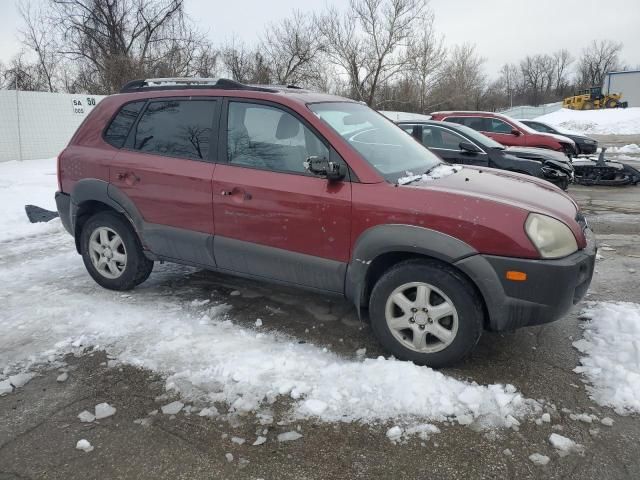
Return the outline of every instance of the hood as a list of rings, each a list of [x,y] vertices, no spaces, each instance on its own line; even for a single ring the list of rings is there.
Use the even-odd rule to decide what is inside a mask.
[[[520,146],[516,147],[508,147],[505,152],[514,155],[518,157],[536,160],[546,160],[550,159],[562,162],[569,162],[568,158],[562,153],[547,149],[532,147],[523,147]]]
[[[488,168],[466,166],[455,173],[438,179],[418,181],[399,188],[431,189],[461,195],[465,195],[510,205],[517,207],[529,212],[536,212],[548,215],[559,219],[565,223],[573,230],[578,238],[580,228],[575,220],[578,208],[573,199],[552,184],[544,180],[529,176]]]
[[[538,132],[538,134],[551,137],[560,142],[565,143],[572,145],[576,145],[574,141],[568,137],[561,135],[549,133],[542,133]]]

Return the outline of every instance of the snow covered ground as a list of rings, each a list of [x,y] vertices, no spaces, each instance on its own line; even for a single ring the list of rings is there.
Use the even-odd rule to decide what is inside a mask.
[[[614,408],[617,414],[640,413],[640,304],[630,303],[596,303],[581,314],[587,321],[584,325],[584,337],[573,344],[584,355],[581,359],[581,365],[574,370],[584,375],[591,384],[588,389],[591,397],[600,405]]]
[[[568,130],[583,134],[610,134],[615,135],[636,134],[640,134],[640,107],[634,107],[625,109],[610,109],[583,111],[563,109],[535,118],[538,120]]]
[[[29,224],[24,213],[24,204],[31,203],[54,209],[53,195],[56,188],[55,159],[23,162],[0,163],[0,200],[5,214],[0,219],[0,364],[0,379],[11,390],[11,375],[55,363],[66,353],[80,353],[87,347],[103,348],[116,361],[150,369],[165,376],[167,388],[178,392],[184,399],[204,405],[220,402],[233,412],[268,411],[269,405],[281,397],[292,400],[290,418],[315,417],[325,421],[398,422],[419,433],[425,421],[455,420],[459,423],[490,427],[515,426],[525,416],[541,408],[536,402],[526,399],[510,385],[481,385],[456,379],[430,369],[391,359],[363,359],[359,356],[344,358],[317,346],[299,343],[286,335],[261,331],[258,321],[254,329],[243,328],[234,322],[234,310],[221,298],[204,298],[199,301],[182,301],[162,279],[192,271],[184,266],[159,265],[149,281],[131,293],[112,292],[98,287],[88,275],[70,237],[57,220],[47,224]]]

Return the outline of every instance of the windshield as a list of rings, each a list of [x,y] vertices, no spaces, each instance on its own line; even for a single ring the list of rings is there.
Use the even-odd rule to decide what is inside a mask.
[[[406,176],[406,172],[422,174],[441,162],[439,158],[390,121],[365,105],[357,103],[346,102],[310,103],[309,108],[322,120],[345,139],[362,157],[390,182],[396,183],[400,177]]]
[[[505,148],[503,145],[475,130],[467,126],[455,123],[455,129],[464,134],[468,137],[487,148],[498,149],[504,150]],[[446,123],[452,123],[450,122],[443,122]]]
[[[531,127],[519,121],[520,120],[513,119],[510,117],[508,117],[509,121],[514,124],[516,125],[523,130],[531,134],[535,134],[540,133]]]

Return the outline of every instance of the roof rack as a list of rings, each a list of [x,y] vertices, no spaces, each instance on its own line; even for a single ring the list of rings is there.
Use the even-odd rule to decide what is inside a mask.
[[[121,88],[120,93],[128,93],[140,91],[181,89],[190,89],[194,88],[217,89],[246,90],[269,92],[277,92],[277,90],[262,86],[247,85],[236,81],[222,78],[193,78],[162,78],[140,79],[129,81]]]

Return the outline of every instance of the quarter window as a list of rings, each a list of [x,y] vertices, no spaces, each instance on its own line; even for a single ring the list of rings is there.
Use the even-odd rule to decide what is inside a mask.
[[[169,100],[149,103],[137,126],[134,143],[134,149],[145,152],[175,157],[200,160],[208,158],[215,105],[215,100]]]
[[[138,101],[129,103],[123,106],[113,120],[107,129],[104,136],[105,139],[108,143],[117,148],[122,148],[126,140],[130,130],[145,102],[146,101]]]
[[[309,128],[291,114],[280,109],[264,105],[241,102],[230,102],[228,116],[227,155],[229,163],[239,165],[281,172],[308,174],[303,163],[310,157],[330,158],[328,149]]]

